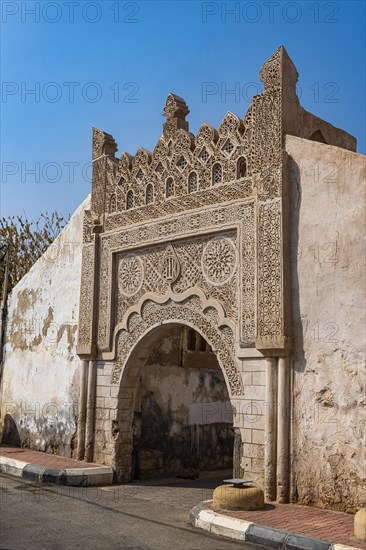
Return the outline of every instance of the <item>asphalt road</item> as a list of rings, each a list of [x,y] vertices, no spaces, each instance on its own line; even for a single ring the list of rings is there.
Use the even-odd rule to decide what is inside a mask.
[[[130,494],[122,494],[113,488],[81,488],[39,484],[0,474],[0,546],[1,550],[72,550],[76,549],[99,550],[125,549],[132,550],[239,550],[259,550],[260,546],[239,542],[216,536],[192,527],[188,521],[188,508],[168,505],[157,498],[151,500],[141,499],[132,490]]]

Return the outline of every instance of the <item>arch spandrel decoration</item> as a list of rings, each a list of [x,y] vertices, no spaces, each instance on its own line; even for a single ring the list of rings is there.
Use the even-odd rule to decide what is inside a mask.
[[[205,236],[165,243],[143,249],[133,256],[134,260],[129,272],[125,271],[125,285],[118,281],[116,285],[118,289],[118,304],[116,314],[116,323],[122,322],[127,310],[137,302],[147,293],[157,293],[164,296],[170,287],[177,296],[190,289],[198,287],[208,296],[219,301],[230,319],[238,321],[236,302],[238,294],[238,282],[237,275],[238,257],[236,232],[222,232],[217,237]],[[116,254],[116,262],[118,266],[125,266],[129,253]],[[134,285],[135,292],[129,293],[123,288],[129,285]],[[135,265],[138,259],[142,267],[139,271]]]
[[[284,107],[283,92],[287,73],[293,80],[292,64],[282,47],[262,66],[261,77],[264,83],[264,92],[254,97],[243,120],[228,112],[217,130],[204,122],[195,138],[186,120],[189,110],[182,97],[169,94],[164,111],[165,121],[162,135],[152,153],[140,147],[135,156],[123,153],[120,159],[115,157],[116,144],[110,135],[95,129],[93,135],[93,185],[91,211],[88,216],[82,274],[78,354],[84,357],[96,357],[109,352],[113,346],[113,332],[133,302],[138,302],[146,291],[163,295],[166,289],[160,275],[161,256],[167,243],[171,243],[180,266],[179,274],[169,283],[176,295],[196,285],[208,296],[214,296],[235,326],[235,344],[240,347],[284,350],[289,343],[284,331],[285,321],[283,238],[284,216],[283,181],[284,165],[282,144]],[[204,278],[205,267],[202,263],[204,242],[227,238],[233,243],[237,253],[236,266],[228,280],[219,273],[209,282]],[[212,182],[213,167],[218,164],[222,167],[222,181]],[[238,177],[237,166],[239,158],[246,158],[245,177]],[[166,197],[166,182],[169,177],[174,180],[174,196]],[[197,190],[189,193],[189,175],[197,173]],[[134,206],[127,210],[125,197],[129,191],[133,192]],[[146,204],[146,189],[149,184],[154,189],[153,201]],[[126,255],[139,257],[142,263],[125,261]],[[109,211],[111,196],[115,197],[116,211]],[[134,279],[130,284],[125,281],[129,268]]]
[[[227,206],[213,212],[208,210],[173,220],[158,222],[153,227],[142,226],[101,236],[100,279],[99,301],[98,348],[103,351],[110,349],[111,343],[109,339],[116,324],[122,321],[125,312],[147,292],[156,292],[161,295],[165,294],[169,285],[164,279],[161,272],[161,262],[169,246],[173,245],[174,251],[180,264],[179,275],[172,283],[172,288],[177,295],[195,286],[199,286],[205,294],[218,300],[228,316],[237,326],[237,339],[254,340],[254,262],[255,258],[253,241],[255,226],[254,202]],[[136,293],[128,297],[116,280],[116,273],[120,271],[119,264],[133,253],[136,244],[149,243],[150,247],[139,248],[134,254],[143,262],[144,281],[136,286]],[[210,276],[210,265],[205,269],[205,262],[212,261],[223,267],[223,275]],[[218,240],[226,245],[215,251],[214,246],[211,255],[207,254],[207,245]],[[209,235],[192,236],[192,232],[204,226]],[[110,295],[116,296],[114,316],[110,308]],[[241,288],[247,289],[244,297]],[[238,300],[242,303],[238,311]],[[244,269],[240,270],[239,265],[244,265]]]

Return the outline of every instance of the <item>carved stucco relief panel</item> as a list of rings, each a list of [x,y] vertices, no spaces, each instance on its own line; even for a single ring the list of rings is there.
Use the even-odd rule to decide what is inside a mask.
[[[93,239],[92,242],[84,244],[82,254],[82,283],[80,289],[80,302],[78,334],[78,346],[83,347],[90,346],[92,342],[93,314],[93,295],[95,271],[95,244]]]
[[[227,316],[241,325],[241,338],[246,343],[253,343],[255,336],[255,212],[253,201],[242,204],[234,204],[212,211],[206,210],[185,215],[179,218],[158,221],[148,226],[143,226],[126,229],[122,232],[102,235],[101,246],[98,339],[98,347],[102,350],[108,350],[112,327],[110,323],[117,324],[123,317],[124,312],[147,291],[165,294],[170,284],[173,291],[178,294],[194,286],[201,288],[206,295],[218,299],[222,304]],[[162,277],[161,263],[167,247],[167,242],[172,243],[174,252],[179,262],[179,277],[170,283]],[[112,285],[118,297],[118,306],[113,320],[111,306]],[[207,235],[197,237],[191,236],[196,228],[204,229]],[[127,282],[127,269],[131,270],[132,281]],[[215,253],[218,264],[215,273],[213,266]],[[231,231],[224,231],[225,226],[232,227]],[[136,250],[136,244],[146,244]],[[115,268],[113,264],[113,257],[117,258]],[[140,259],[133,261],[134,255]]]
[[[283,334],[282,297],[282,264],[281,245],[282,241],[281,228],[281,201],[278,199],[265,202],[259,204],[258,266],[258,335],[262,337],[271,337]]]
[[[146,292],[166,294],[170,286],[175,294],[179,294],[193,287],[197,287],[203,290],[205,295],[218,300],[222,305],[228,317],[237,322],[238,318],[237,300],[238,296],[238,282],[237,278],[238,256],[236,237],[236,231],[217,235],[206,236],[140,249],[131,256],[130,252],[117,254],[116,258],[117,266],[117,274],[118,302],[116,323],[122,322],[126,311],[140,300]]]

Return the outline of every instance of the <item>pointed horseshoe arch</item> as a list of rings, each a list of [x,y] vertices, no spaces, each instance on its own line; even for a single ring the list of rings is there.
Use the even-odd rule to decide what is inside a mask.
[[[200,299],[195,295],[181,303],[176,303],[170,300],[164,304],[157,303],[152,300],[147,300],[142,307],[140,313],[135,312],[130,315],[126,329],[119,332],[116,339],[117,358],[112,375],[112,383],[121,385],[126,373],[128,373],[130,361],[134,356],[136,349],[140,350],[144,349],[143,341],[151,333],[159,327],[175,324],[188,326],[196,331],[208,342],[216,356],[224,376],[230,396],[234,397],[242,394],[243,390],[241,378],[234,356],[235,336],[232,328],[227,325],[221,324],[217,310],[211,306],[206,307],[203,312]]]
[[[112,383],[119,386],[118,396],[117,419],[118,431],[114,439],[114,467],[119,481],[130,481],[134,476],[134,408],[138,393],[140,375],[145,366],[151,351],[157,343],[174,328],[178,326],[185,326],[193,329],[205,339],[215,354],[225,380],[230,399],[243,393],[241,378],[233,354],[235,340],[233,330],[227,325],[220,325],[219,315],[216,309],[210,305],[203,312],[200,299],[196,295],[181,303],[176,303],[171,300],[164,304],[160,304],[148,299],[142,307],[140,313],[135,311],[129,317],[126,329],[118,331],[116,346],[117,358],[112,375]]]

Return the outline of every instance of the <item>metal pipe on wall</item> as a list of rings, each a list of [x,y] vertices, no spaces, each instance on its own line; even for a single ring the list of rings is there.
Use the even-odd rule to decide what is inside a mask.
[[[80,370],[80,389],[79,396],[78,419],[78,443],[77,456],[78,460],[83,460],[85,453],[85,444],[86,422],[87,398],[88,370],[89,361],[85,360],[82,360]]]
[[[85,461],[89,462],[93,462],[94,440],[95,416],[96,384],[97,374],[96,361],[89,361],[88,374],[87,396],[86,419],[85,448]]]
[[[266,357],[266,382],[265,405],[265,422],[264,445],[264,476],[265,496],[266,500],[272,501],[276,500],[276,443],[277,435],[276,431],[277,423],[277,405],[276,401],[277,379],[277,362],[276,358]]]
[[[281,503],[285,503],[289,501],[289,432],[290,418],[289,385],[289,361],[287,357],[279,357],[278,364],[278,401],[277,446],[277,501]]]

